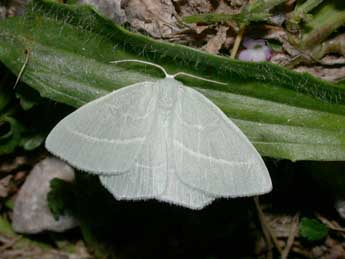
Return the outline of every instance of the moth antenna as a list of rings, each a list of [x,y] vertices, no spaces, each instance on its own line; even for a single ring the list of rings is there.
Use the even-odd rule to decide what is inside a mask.
[[[171,77],[171,75],[167,73],[167,71],[161,66],[157,64],[150,62],[141,60],[133,59],[126,59],[122,60],[112,61],[109,63],[118,64],[116,63],[132,62],[140,63],[149,65],[159,68],[164,73],[166,77]]]
[[[171,76],[175,77],[179,75],[183,75],[187,76],[201,80],[214,83],[224,85],[228,85],[225,83],[214,80],[208,79],[201,77],[193,75],[188,73],[183,72],[179,72]]]
[[[112,61],[110,63],[116,64],[118,63],[131,62],[135,62],[150,65],[159,68],[164,73],[167,78],[174,78],[179,75],[183,75],[187,76],[201,80],[218,84],[225,85],[227,84],[222,82],[221,82],[204,78],[187,73],[183,72],[179,72],[173,75],[171,75],[161,66],[157,64],[150,62],[141,60],[133,59],[126,59],[122,60]]]

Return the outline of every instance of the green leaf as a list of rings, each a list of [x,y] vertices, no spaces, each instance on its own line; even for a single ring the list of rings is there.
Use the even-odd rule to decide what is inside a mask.
[[[16,89],[16,97],[20,100],[20,104],[23,110],[28,110],[35,106],[36,105],[42,102],[42,99],[37,92],[38,91],[34,91],[33,89],[21,84],[22,85],[18,85]]]
[[[193,87],[215,102],[245,133],[263,156],[296,160],[345,160],[345,88],[315,78],[308,74],[299,74],[269,63],[256,63],[242,62],[212,55],[180,45],[161,42],[127,31],[101,16],[88,7],[64,5],[47,1],[35,0],[25,16],[7,19],[0,22],[0,59],[15,75],[19,72],[26,60],[26,49],[29,53],[29,60],[22,77],[23,81],[40,92],[42,96],[76,107],[119,88],[144,80],[156,80],[163,77],[160,71],[149,66],[129,63],[114,65],[108,61],[130,58],[141,59],[157,63],[165,67],[169,73],[184,72],[226,83],[226,86],[184,77],[178,78],[188,86]]]
[[[90,175],[81,174],[77,171],[73,182],[67,182],[61,179],[55,178],[50,181],[50,190],[47,197],[49,209],[57,221],[61,215],[70,214],[77,218],[80,224],[80,228],[84,239],[88,247],[96,256],[96,258],[116,258],[115,254],[111,255],[113,252],[110,248],[104,245],[104,243],[109,236],[106,233],[110,230],[112,238],[114,236],[111,230],[115,214],[111,212],[116,208],[115,201],[112,195],[105,190],[101,185],[97,177]]]
[[[250,22],[254,22],[267,21],[271,15],[269,11],[278,5],[279,5],[287,0],[256,0],[258,1],[253,1],[249,3],[244,7],[240,13],[234,14],[215,13],[195,15],[184,17],[182,18],[184,22],[189,23],[211,23],[220,22],[235,21],[241,24],[249,24]]]
[[[66,3],[69,4],[75,4],[79,1],[77,0],[67,0]]]
[[[24,127],[15,119],[11,117],[6,116],[2,116],[1,118],[0,116],[0,155],[8,154],[14,151],[16,147],[20,144],[21,139],[21,135],[24,129]]]
[[[306,218],[302,218],[301,223],[300,221],[299,232],[300,236],[308,241],[314,242],[324,240],[328,234],[328,230],[326,226],[319,221],[315,219]]]
[[[50,191],[48,192],[47,199],[49,208],[51,212],[55,219],[56,220],[58,220],[60,216],[64,215],[66,206],[64,200],[66,200],[66,197],[70,196],[70,191],[68,187],[71,184],[67,182],[57,178],[55,178],[50,181]]]
[[[294,11],[291,15],[293,17],[287,22],[290,22],[290,27],[292,27],[292,32],[293,30],[295,35],[294,26],[301,30],[301,32],[296,38],[292,33],[289,37],[289,40],[299,47],[301,49],[312,49],[314,48],[319,49],[322,42],[326,40],[329,36],[337,30],[345,25],[345,2],[342,0],[330,0],[326,1],[316,0],[308,0]],[[318,6],[317,12],[312,15],[306,16],[309,17],[306,22],[299,26],[297,26],[299,21],[298,17],[308,11],[316,7]]]
[[[35,133],[37,134],[30,135],[26,137],[23,138],[21,142],[21,146],[25,149],[24,150],[30,151],[35,149],[41,145],[44,141],[45,137],[46,136],[40,133]]]
[[[268,42],[267,43],[270,49],[271,48],[273,51],[278,52],[282,52],[283,50],[282,43],[279,42],[279,41],[272,39],[272,40],[270,39],[266,41]]]
[[[13,77],[10,72],[4,65],[0,63],[0,111],[0,115],[4,113],[5,113],[6,109],[11,101],[12,101],[13,97],[11,94],[12,89],[14,85],[14,82],[12,82]]]
[[[1,81],[0,83],[0,113],[3,112],[3,111],[7,105],[8,105],[11,100],[10,92],[9,91],[8,87],[6,87]]]

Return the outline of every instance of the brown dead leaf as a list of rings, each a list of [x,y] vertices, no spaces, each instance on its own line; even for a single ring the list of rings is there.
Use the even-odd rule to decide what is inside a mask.
[[[207,29],[210,27],[206,25],[193,25],[191,26],[197,34],[201,34],[202,33]]]
[[[229,1],[220,0],[217,8],[215,11],[215,13],[224,13],[228,14],[237,13],[241,10],[240,9],[246,5],[248,1],[241,0]]]
[[[228,35],[228,36],[225,41],[223,45],[225,47],[223,48],[229,49],[233,46],[235,39],[235,35],[231,36]]]
[[[17,183],[21,183],[24,182],[25,179],[28,173],[27,171],[21,171],[17,172],[14,176],[13,180]]]
[[[345,79],[345,67],[326,68],[322,66],[314,66],[310,67],[306,66],[300,66],[295,69],[295,71],[300,72],[307,72],[311,74],[324,80],[333,81],[337,81]]]
[[[318,62],[323,65],[329,65],[327,66],[334,65],[344,65],[345,63],[345,55],[343,56],[330,55],[326,55]]]
[[[126,14],[128,21],[133,28],[138,31],[144,31],[149,34],[153,37],[158,38],[165,38],[171,34],[179,31],[176,21],[176,12],[174,6],[170,0],[125,0],[121,2],[121,6],[124,10]]]
[[[285,214],[270,214],[266,213],[266,216],[271,228],[275,233],[278,239],[279,238],[285,238],[289,237],[291,226],[293,222],[293,215]]]
[[[328,237],[325,242],[326,245],[328,249],[327,250],[327,258],[334,259],[344,259],[345,257],[345,251],[341,243],[340,243],[336,240],[330,237]]]
[[[209,40],[206,45],[201,48],[207,52],[214,54],[217,54],[225,42],[227,37],[227,31],[229,27],[227,26],[220,26],[216,35]]]
[[[5,198],[10,194],[11,190],[12,188],[13,190],[13,185],[11,181],[13,177],[12,175],[9,175],[1,179],[0,180],[0,198]]]
[[[196,14],[205,13],[211,12],[213,8],[211,3],[210,1],[202,0],[191,0],[187,1],[183,0],[172,0],[176,9],[177,13],[181,16],[187,16]]]
[[[270,62],[272,62],[272,63],[280,65],[285,66],[290,63],[291,58],[290,56],[284,53],[273,53],[272,58],[271,56]]]
[[[0,165],[0,174],[6,174],[11,172],[15,170],[21,166],[27,164],[28,162],[28,158],[24,156],[18,156],[14,158],[3,162]]]
[[[79,241],[75,244],[71,242],[70,247],[73,247],[73,252],[61,250],[44,248],[37,245],[33,242],[28,242],[28,240],[22,240],[20,235],[19,237],[8,238],[0,247],[0,259],[90,259],[95,258],[89,254],[83,242]],[[1,233],[0,237],[2,237]],[[5,240],[4,238],[1,239]]]
[[[318,60],[322,59],[324,57],[328,54],[336,54],[338,55],[334,57],[340,57],[344,58],[345,54],[345,33],[344,33],[325,41],[320,44],[316,45],[311,52],[311,56]],[[324,63],[322,64],[326,64],[328,63]],[[335,64],[337,63],[332,63]]]
[[[283,44],[283,43],[287,42],[287,35],[285,31],[282,27],[273,25],[264,24],[262,25],[254,25],[247,29],[246,33],[248,34],[247,37],[257,39],[255,38],[275,40]]]

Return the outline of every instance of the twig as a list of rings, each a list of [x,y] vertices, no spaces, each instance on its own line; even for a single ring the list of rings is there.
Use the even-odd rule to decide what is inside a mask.
[[[12,241],[14,239],[9,237],[8,237],[2,234],[0,236],[0,242],[4,244],[6,244]]]
[[[304,250],[299,247],[293,247],[292,250],[293,252],[302,256],[306,258],[315,258],[315,255],[311,254],[313,253],[306,250]]]
[[[279,252],[281,254],[282,254],[282,250],[275,235],[270,227],[262,210],[259,201],[259,197],[255,195],[254,200],[255,204],[258,214],[259,219],[261,224],[262,229],[270,251],[272,250],[273,246],[274,245]],[[273,245],[272,243],[273,240]]]
[[[5,244],[0,247],[0,252],[2,252],[7,249],[13,246],[17,243],[17,241],[21,239],[21,236],[17,237],[13,239],[9,242]]]
[[[345,228],[340,227],[337,223],[334,223],[330,221],[326,218],[319,214],[320,213],[315,212],[316,217],[324,224],[330,229],[335,231],[340,232],[340,233],[345,239]]]
[[[296,213],[296,214],[293,219],[290,230],[289,236],[285,247],[281,255],[281,259],[287,259],[290,251],[292,247],[296,236],[298,232],[299,218],[299,213]]]
[[[22,250],[9,250],[0,255],[0,259],[17,258],[34,258],[32,257],[39,258],[44,258],[42,255],[42,253],[38,251],[29,251],[25,249],[20,249]]]
[[[263,213],[260,206],[258,197],[256,196],[254,199],[255,205],[258,212],[259,222],[260,220],[262,230],[265,238],[268,249],[267,259],[272,259],[273,257],[272,250],[273,246],[270,235],[269,234],[267,230],[267,227],[265,227],[267,224]]]
[[[245,25],[241,25],[238,33],[236,36],[233,47],[232,46],[231,54],[231,58],[234,59],[236,57],[240,44],[242,40],[245,29]]]
[[[15,89],[20,80],[25,69],[29,60],[30,53],[27,49],[25,52],[26,52],[26,56],[23,66],[22,66],[20,71],[18,75],[15,83],[13,87],[13,89]]]

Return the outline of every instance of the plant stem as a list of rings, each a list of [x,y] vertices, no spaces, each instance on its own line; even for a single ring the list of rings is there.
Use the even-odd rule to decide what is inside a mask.
[[[269,249],[271,250],[273,245],[274,244],[274,245],[281,255],[282,253],[282,249],[279,244],[277,238],[268,223],[260,205],[259,198],[258,196],[255,196],[254,199],[255,204],[258,214],[259,219],[263,230],[263,232],[267,241]],[[273,240],[273,244],[272,243]]]
[[[323,2],[323,0],[308,0],[302,4],[298,6],[297,5],[295,9],[289,16],[289,22],[297,25],[301,20],[302,19],[304,18],[305,14],[309,13],[309,12]]]
[[[323,5],[323,6],[317,13],[310,22],[307,23],[306,27],[308,32],[303,34],[302,39],[300,46],[303,49],[313,47],[318,44],[325,40],[329,35],[337,29],[345,24],[345,2],[340,2],[344,0],[332,0],[334,1],[329,1]]]
[[[231,54],[231,58],[234,59],[235,59],[236,56],[241,42],[242,40],[246,25],[245,27],[245,25],[241,25],[238,33],[236,36],[233,47],[232,46]]]
[[[289,21],[291,23],[287,25],[290,26],[289,30],[295,32],[300,30],[299,36],[291,35],[289,36],[289,40],[292,44],[297,45],[300,49],[304,50],[308,49],[312,49],[320,44],[329,37],[329,35],[345,24],[345,1],[341,0],[330,0],[323,3],[318,10],[313,16],[309,15],[304,25],[298,25],[298,21],[294,21],[292,17]],[[309,0],[305,8],[303,8],[303,12],[304,12],[319,4],[320,0]]]

